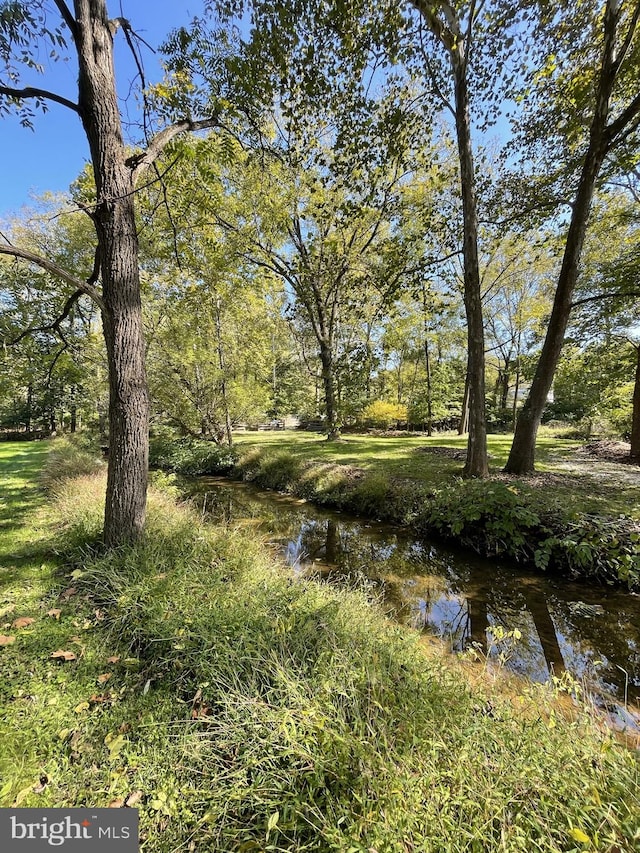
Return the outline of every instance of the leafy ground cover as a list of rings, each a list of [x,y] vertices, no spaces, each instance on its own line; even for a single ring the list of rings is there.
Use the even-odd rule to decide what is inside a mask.
[[[530,685],[506,695],[489,679],[467,679],[463,670],[433,648],[426,650],[412,631],[387,623],[362,593],[295,579],[270,559],[261,543],[202,524],[195,511],[158,492],[152,493],[148,532],[139,544],[104,555],[98,546],[104,478],[76,455],[83,476],[73,481],[47,476],[51,501],[46,505],[33,480],[45,454],[44,445],[3,446],[0,472],[7,497],[1,558],[2,702],[0,710],[0,806],[132,805],[140,809],[144,850],[369,852],[633,850],[640,844],[638,757],[601,731],[584,708],[563,715],[546,688]]]

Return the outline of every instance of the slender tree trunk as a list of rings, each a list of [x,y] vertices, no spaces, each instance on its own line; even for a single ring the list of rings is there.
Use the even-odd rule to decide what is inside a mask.
[[[104,0],[75,0],[76,27],[74,33],[79,63],[79,100],[80,114],[89,143],[96,184],[96,203],[94,219],[98,240],[104,307],[102,318],[109,370],[109,460],[105,509],[104,540],[111,547],[137,538],[143,529],[145,519],[148,457],[148,402],[138,260],[138,244],[135,221],[132,169],[125,163],[126,152],[123,140],[113,64],[113,39]]]
[[[520,361],[519,356],[516,360],[515,374],[514,395],[512,411],[512,428],[515,432],[517,421],[517,410],[518,396],[520,388]]]
[[[609,144],[607,125],[611,95],[618,70],[615,58],[615,37],[621,6],[617,0],[608,0],[605,11],[603,52],[587,152],[584,160],[566,239],[564,256],[559,276],[551,315],[541,353],[529,394],[517,422],[511,451],[504,470],[508,473],[520,475],[533,473],[535,466],[535,447],[537,434],[559,359],[570,314],[572,298],[579,272],[579,264],[584,243],[594,190]]]
[[[535,469],[535,448],[537,433],[547,401],[561,352],[570,315],[572,298],[578,276],[579,266],[596,179],[603,161],[604,151],[600,143],[591,156],[587,155],[570,223],[563,260],[546,335],[528,397],[519,415],[510,454],[504,470],[508,473],[521,475],[533,473]]]
[[[322,368],[322,378],[324,393],[327,437],[330,441],[335,440],[340,438],[340,430],[338,418],[335,388],[335,382],[332,347],[330,342],[320,341],[320,356]]]
[[[636,345],[636,364],[635,379],[633,395],[632,426],[630,440],[630,456],[633,461],[640,464],[640,345]]]
[[[468,351],[467,374],[469,386],[469,432],[467,458],[463,473],[465,477],[488,477],[488,463],[486,433],[485,383],[485,351],[480,279],[479,271],[477,209],[469,111],[469,103],[465,61],[453,51],[452,60],[455,79],[456,123],[463,211],[464,300],[467,323],[467,337]]]
[[[219,362],[219,366],[221,373],[221,381],[220,385],[225,419],[225,433],[228,446],[232,448],[233,442],[232,425],[228,401],[226,377],[226,367],[223,343],[222,339],[221,306],[220,296],[216,296],[215,315],[217,342],[217,346]]]

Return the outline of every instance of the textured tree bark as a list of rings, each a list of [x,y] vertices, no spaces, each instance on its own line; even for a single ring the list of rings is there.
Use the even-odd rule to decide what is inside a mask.
[[[109,370],[109,459],[104,528],[104,538],[107,546],[112,547],[139,537],[145,522],[148,457],[148,427],[149,407],[144,356],[145,352],[142,318],[132,170],[125,162],[126,152],[123,140],[113,61],[113,40],[104,0],[74,0],[76,25],[73,33],[79,61],[79,112],[89,142],[97,195],[94,219],[98,241],[104,304],[102,318]]]

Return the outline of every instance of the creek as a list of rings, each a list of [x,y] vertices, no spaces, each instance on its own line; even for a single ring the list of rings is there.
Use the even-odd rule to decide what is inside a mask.
[[[566,672],[606,711],[614,728],[640,731],[640,596],[621,590],[578,583],[556,576],[528,572],[514,562],[478,558],[467,551],[418,538],[398,528],[326,510],[286,495],[259,490],[249,485],[220,478],[198,478],[189,482],[188,491],[207,517],[217,524],[254,529],[267,539],[296,573],[313,576],[332,584],[365,586],[390,618],[442,638],[454,652],[474,647],[488,662],[535,681],[546,681],[553,676],[563,679]]]

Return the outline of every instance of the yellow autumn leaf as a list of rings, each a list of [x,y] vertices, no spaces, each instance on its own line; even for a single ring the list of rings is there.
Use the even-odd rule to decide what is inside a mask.
[[[589,836],[583,831],[576,827],[574,827],[569,830],[569,834],[573,839],[579,843],[584,844],[590,844],[591,840]]]

